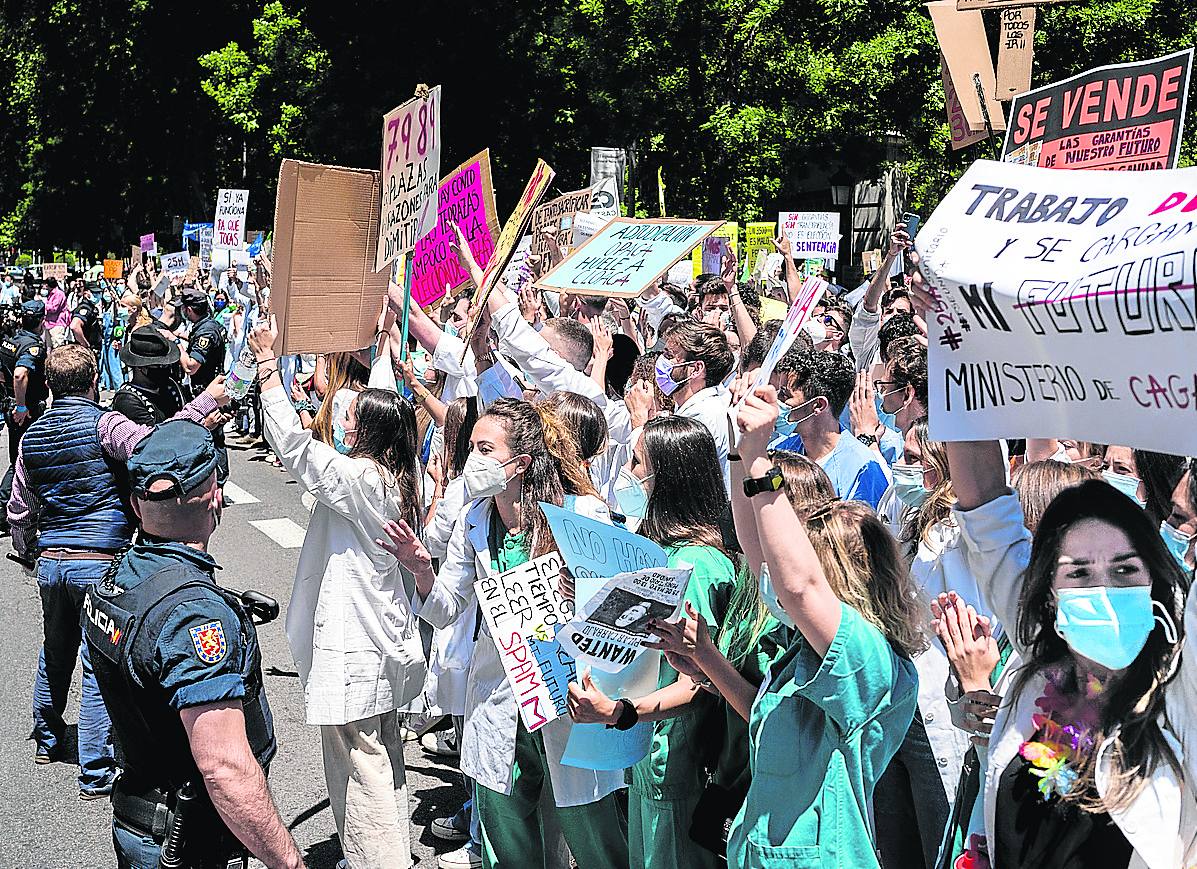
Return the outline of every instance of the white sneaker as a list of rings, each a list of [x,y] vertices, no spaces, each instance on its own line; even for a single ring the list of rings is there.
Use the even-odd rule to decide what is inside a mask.
[[[336,869],[349,869],[348,864],[346,859],[343,858],[338,861],[336,865]]]
[[[428,733],[420,738],[420,743],[424,750],[435,756],[442,757],[459,757],[460,753],[453,731],[444,730],[433,733]]]
[[[438,861],[438,869],[480,869],[482,862],[480,855],[472,851],[468,845],[455,851],[439,856]]]

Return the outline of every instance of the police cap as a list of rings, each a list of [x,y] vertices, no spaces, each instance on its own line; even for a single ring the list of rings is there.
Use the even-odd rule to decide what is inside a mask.
[[[175,299],[173,304],[176,306],[185,306],[197,308],[201,307],[205,307],[210,303],[207,294],[200,290],[190,287],[182,290],[181,294]]]
[[[23,316],[36,316],[45,317],[46,309],[44,302],[38,298],[22,302],[21,309]]]
[[[167,421],[159,425],[136,446],[128,463],[129,482],[133,493],[145,500],[164,500],[183,496],[194,490],[210,477],[217,467],[217,451],[210,432],[202,426],[189,420],[178,419]],[[171,482],[172,486],[164,491],[151,493],[150,488],[153,484],[163,480]]]

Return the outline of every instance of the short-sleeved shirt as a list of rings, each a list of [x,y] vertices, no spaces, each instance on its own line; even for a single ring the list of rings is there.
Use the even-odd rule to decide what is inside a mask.
[[[98,352],[102,342],[102,315],[98,304],[91,297],[85,297],[75,306],[72,317],[81,321],[83,333],[92,351]]]
[[[891,483],[881,464],[881,455],[862,443],[849,432],[842,432],[836,445],[828,455],[816,461],[830,477],[838,497],[847,500],[859,500],[867,503],[875,509]],[[800,436],[795,435],[771,446],[770,449],[798,450],[802,449]]]
[[[46,350],[41,338],[22,329],[17,331],[12,337],[3,339],[0,343],[0,365],[4,366],[6,378],[11,386],[16,368],[24,368],[29,372],[25,403],[31,409],[46,399],[48,392],[45,382],[44,370]],[[11,368],[7,362],[12,359]]]
[[[903,741],[916,710],[918,680],[914,664],[890,645],[883,633],[842,601],[840,625],[825,655],[820,657],[797,632],[792,647],[774,664],[753,705],[749,721],[751,780],[747,798],[732,825],[727,848],[728,865],[734,869],[763,869],[834,866],[878,867],[869,829],[868,813],[875,785]]]
[[[193,325],[188,341],[187,354],[200,365],[199,370],[191,376],[191,385],[197,392],[207,387],[217,375],[223,373],[225,358],[225,332],[212,317],[208,316]]]

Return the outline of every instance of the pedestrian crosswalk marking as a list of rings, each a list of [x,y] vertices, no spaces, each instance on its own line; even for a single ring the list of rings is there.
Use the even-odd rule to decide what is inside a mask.
[[[302,548],[306,532],[304,528],[288,518],[273,519],[252,521],[249,524],[267,536],[278,545],[285,549]]]
[[[230,505],[234,505],[260,503],[259,499],[247,491],[236,485],[231,482],[225,482],[223,489],[223,493],[226,503]]]

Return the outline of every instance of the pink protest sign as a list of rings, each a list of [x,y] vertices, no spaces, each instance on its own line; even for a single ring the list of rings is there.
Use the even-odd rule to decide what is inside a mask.
[[[411,293],[413,301],[422,307],[437,301],[445,295],[447,285],[450,293],[455,293],[469,281],[469,275],[461,266],[450,245],[456,242],[454,222],[460,227],[479,266],[485,268],[493,255],[495,242],[500,232],[495,205],[488,150],[484,150],[467,161],[443,178],[439,186],[437,222],[433,229],[416,244],[413,260]]]
[[[140,243],[139,248],[141,252],[151,252],[155,246],[155,237],[154,233],[144,235],[140,236]]]

